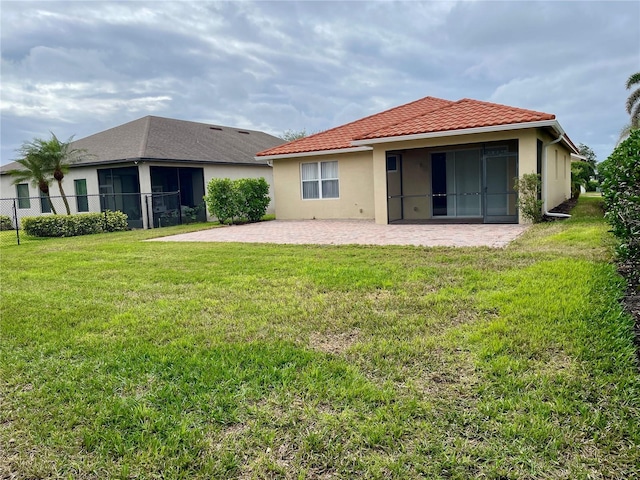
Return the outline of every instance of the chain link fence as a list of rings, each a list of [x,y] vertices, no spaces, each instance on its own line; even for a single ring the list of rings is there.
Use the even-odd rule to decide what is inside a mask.
[[[0,199],[0,245],[20,243],[20,239],[23,234],[21,227],[21,218],[55,214],[59,215],[89,213],[93,212],[120,211],[127,215],[129,228],[158,228],[189,223],[207,221],[205,203],[193,206],[182,205],[180,191],[173,192],[133,194],[121,193],[110,193],[89,195],[67,195],[65,200],[62,196],[6,198]]]

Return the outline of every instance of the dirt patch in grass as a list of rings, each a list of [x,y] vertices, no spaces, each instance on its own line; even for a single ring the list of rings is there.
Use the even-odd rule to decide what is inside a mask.
[[[336,355],[339,355],[343,353],[358,341],[360,333],[358,329],[353,330],[341,333],[333,333],[313,332],[310,336],[309,341],[310,347],[316,350]]]

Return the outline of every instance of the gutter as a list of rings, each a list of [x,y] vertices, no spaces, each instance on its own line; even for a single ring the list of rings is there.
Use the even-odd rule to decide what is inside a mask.
[[[560,135],[557,139],[550,142],[543,144],[542,153],[543,158],[542,161],[544,167],[542,183],[543,183],[543,211],[545,216],[556,218],[571,218],[571,215],[567,214],[557,213],[552,213],[547,210],[547,188],[548,166],[547,148],[552,145],[560,142],[565,138],[565,133],[561,130]]]

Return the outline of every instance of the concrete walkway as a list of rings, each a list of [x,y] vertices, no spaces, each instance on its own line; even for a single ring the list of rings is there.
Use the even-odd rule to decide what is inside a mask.
[[[276,220],[245,225],[229,226],[153,239],[152,241],[198,242],[231,242],[254,243],[343,245],[349,244],[376,245],[452,246],[459,247],[469,247],[486,246],[499,248],[505,246],[529,228],[525,225],[456,224],[400,225],[377,225],[373,221],[353,220],[322,220],[280,221]]]

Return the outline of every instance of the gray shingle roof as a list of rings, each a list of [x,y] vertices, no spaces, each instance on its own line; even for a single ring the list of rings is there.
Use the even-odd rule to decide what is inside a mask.
[[[84,165],[121,162],[141,159],[163,161],[239,164],[266,164],[266,161],[258,161],[253,158],[257,152],[285,143],[283,139],[258,131],[152,116],[147,116],[75,141],[71,147],[85,150],[92,156],[73,165]],[[4,172],[18,166],[15,162],[2,166],[0,171]]]

